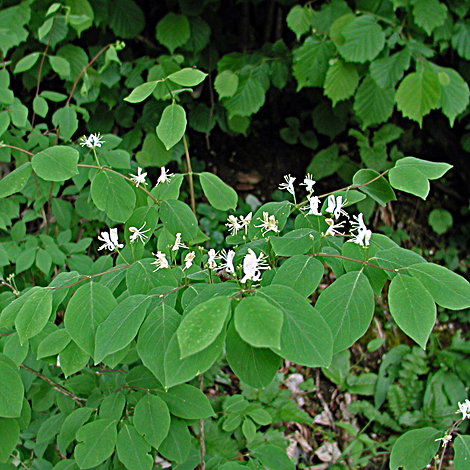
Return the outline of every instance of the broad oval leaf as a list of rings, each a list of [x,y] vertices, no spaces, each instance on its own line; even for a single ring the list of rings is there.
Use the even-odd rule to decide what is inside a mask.
[[[192,68],[184,68],[180,70],[169,75],[167,78],[180,86],[189,87],[195,86],[201,83],[205,78],[207,74],[199,70]]]
[[[266,300],[260,297],[255,297],[251,296],[242,299],[236,307],[234,317],[234,325],[238,333],[244,341],[252,346],[262,348],[260,347],[279,349],[281,344],[281,333],[283,321],[283,312],[279,309],[275,307]]]
[[[2,384],[0,388],[0,417],[7,418],[16,418],[20,417],[23,404],[24,386],[19,374],[18,369],[14,362],[2,353],[0,353],[0,383]]]
[[[424,349],[435,322],[436,318],[436,307],[432,296],[418,279],[406,275],[398,274],[391,282],[389,287],[388,296],[388,300],[391,314],[398,325],[403,331]]]
[[[157,389],[157,394],[165,401],[171,414],[180,418],[187,419],[203,419],[215,416],[214,412],[208,398],[197,388],[187,384],[183,384],[170,388],[166,393]]]
[[[37,175],[47,181],[64,181],[78,174],[78,170],[77,165],[79,157],[78,151],[72,148],[58,145],[44,150],[38,153],[32,157],[31,162],[33,169]]]
[[[11,455],[17,444],[20,432],[20,428],[16,419],[8,418],[0,418],[0,463],[4,463],[6,467]]]
[[[162,399],[152,394],[147,394],[139,400],[134,410],[134,425],[136,429],[146,440],[150,444],[157,449],[168,434],[171,420],[168,407]]]
[[[330,328],[333,335],[334,343],[333,352],[337,353],[349,347],[367,331],[373,316],[375,303],[372,289],[366,276],[361,271],[352,271],[340,277],[323,291],[318,298],[315,306],[322,316]]]
[[[124,100],[131,103],[138,103],[144,100],[153,93],[159,81],[153,81],[144,83],[136,87]]]
[[[91,194],[93,201],[99,210],[105,211],[107,216],[113,220],[122,223],[126,222],[134,210],[136,199],[135,191],[122,177],[109,171],[100,171],[94,178],[91,185]]]
[[[196,236],[198,232],[198,223],[196,218],[189,207],[181,201],[174,199],[168,199],[161,202],[160,209],[160,218],[166,229],[174,235],[181,232],[183,240],[190,240]]]
[[[181,352],[181,359],[201,351],[213,343],[222,330],[230,310],[230,299],[226,297],[217,297],[200,304],[184,316],[178,328],[177,333],[178,340]]]
[[[277,256],[287,256],[300,255],[313,248],[313,240],[308,236],[314,233],[313,229],[305,228],[302,228],[290,231],[283,236],[278,238],[276,237],[271,238],[270,241]]]
[[[158,136],[168,150],[178,143],[185,133],[187,121],[186,118],[186,114],[183,108],[177,104],[171,104],[164,109],[159,123],[156,130]]]
[[[20,191],[24,188],[30,176],[32,171],[32,167],[30,162],[26,162],[26,163],[16,169],[4,177],[0,181],[0,198],[4,198]]]
[[[170,428],[167,436],[159,447],[159,453],[168,460],[173,461],[182,465],[187,460],[191,450],[191,435],[189,432],[187,424],[182,420],[172,417]]]
[[[154,461],[153,457],[149,454],[151,447],[141,435],[137,431],[133,425],[124,424],[117,437],[116,449],[119,460],[123,463],[128,470],[151,470],[153,466]]]
[[[360,186],[358,189],[369,196],[382,206],[385,206],[387,202],[397,200],[394,192],[390,185],[384,177],[379,175],[379,173],[373,170],[363,169],[353,175],[353,185]]]
[[[235,190],[222,181],[219,177],[211,173],[204,172],[199,175],[202,188],[210,204],[216,209],[224,211],[237,208],[238,196]]]
[[[470,456],[470,436],[466,435],[462,435],[458,434],[454,441],[454,462],[455,470],[468,470],[469,466]]]

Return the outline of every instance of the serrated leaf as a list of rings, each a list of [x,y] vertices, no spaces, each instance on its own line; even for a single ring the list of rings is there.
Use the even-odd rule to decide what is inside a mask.
[[[448,77],[448,82],[444,84],[440,81],[441,97],[440,102],[443,113],[449,118],[450,124],[452,127],[454,124],[455,118],[466,109],[469,103],[469,89],[468,85],[457,71],[447,68],[440,67],[437,69]]]
[[[459,56],[467,60],[470,60],[470,23],[467,21],[458,21],[455,25],[452,32],[451,41],[453,47],[457,52]]]
[[[239,80],[238,75],[233,72],[229,70],[225,70],[220,73],[218,73],[214,82],[214,87],[218,94],[220,98],[232,97],[236,92],[238,88]]]
[[[236,208],[238,201],[238,195],[235,190],[222,181],[218,176],[207,172],[203,172],[199,174],[202,189],[210,204],[216,209],[223,211]]]
[[[344,38],[344,43],[337,46],[340,53],[346,61],[364,63],[373,60],[380,52],[383,48],[385,43],[385,35],[382,29],[372,15],[365,14],[356,18],[345,26],[341,33]]]
[[[145,26],[145,18],[144,14],[136,2],[129,0],[114,0],[112,7],[109,11],[109,25],[117,38],[133,38],[140,33],[141,33]]]
[[[382,176],[378,178],[379,173],[373,170],[363,169],[354,174],[353,179],[353,185],[363,185],[358,188],[360,191],[366,194],[382,206],[385,206],[387,202],[397,200],[394,192],[387,180]],[[370,183],[369,182],[375,179],[376,180]]]
[[[72,148],[58,145],[44,150],[38,153],[32,157],[31,162],[33,169],[37,175],[47,181],[64,181],[78,174],[77,163],[78,163],[79,155],[78,151]]]
[[[158,41],[169,49],[172,54],[176,48],[181,46],[187,42],[190,37],[190,25],[186,16],[177,14],[171,12],[158,22],[156,30],[156,36]]]
[[[3,177],[0,181],[0,198],[4,198],[13,194],[21,191],[25,186],[28,181],[32,170],[31,162],[27,162],[21,166],[20,166],[10,173]]]
[[[418,263],[407,268],[408,272],[415,278],[419,280],[431,295],[434,301],[442,307],[453,310],[459,310],[470,307],[470,285],[466,279],[444,267],[433,263]]]
[[[119,175],[106,170],[98,172],[93,179],[91,186],[91,196],[96,206],[99,210],[105,211],[107,216],[113,220],[122,223],[126,222],[134,210],[136,201],[136,197],[135,192],[131,186]]]
[[[372,289],[366,276],[361,271],[352,271],[340,277],[323,291],[318,298],[315,306],[330,328],[332,333],[334,342],[333,353],[339,352],[349,347],[366,332],[371,322],[374,311],[374,297]]]
[[[179,104],[171,104],[164,109],[159,123],[156,130],[158,136],[168,150],[179,142],[182,138],[185,132],[187,123],[185,110]]]
[[[404,49],[385,58],[375,60],[371,63],[370,68],[371,76],[381,88],[386,89],[391,87],[395,87],[396,83],[401,79],[404,73],[409,67],[411,55],[411,51],[407,46]]]
[[[366,76],[359,87],[355,96],[354,107],[355,114],[362,120],[362,126],[363,130],[373,124],[379,124],[386,121],[391,117],[395,103],[394,99],[395,93],[393,88],[382,89],[370,76]]]
[[[235,116],[250,116],[258,111],[263,105],[265,101],[265,91],[260,82],[252,76],[239,81],[238,87],[234,95],[224,100],[223,103],[227,110],[229,119]]]
[[[294,50],[293,58],[292,73],[297,81],[297,91],[299,91],[304,87],[323,87],[329,64],[329,60],[333,58],[335,53],[335,47],[331,41],[321,41],[309,36],[300,48]]]
[[[316,180],[322,179],[335,173],[343,164],[345,159],[339,156],[339,148],[337,144],[333,144],[326,148],[319,151],[313,158],[307,168],[306,172],[313,174]]]
[[[297,40],[299,40],[301,36],[309,31],[312,26],[312,22],[311,20],[314,13],[310,7],[307,6],[295,5],[289,12],[286,18],[287,25],[296,35]]]
[[[216,297],[199,305],[184,316],[178,328],[177,333],[178,340],[181,352],[181,358],[194,354],[204,349],[213,343],[222,330],[229,312],[230,306],[230,300],[226,297]]]
[[[341,60],[337,60],[331,65],[330,65],[326,74],[324,89],[324,94],[330,98],[335,106],[337,102],[347,99],[353,95],[359,83],[359,77],[356,66],[351,63],[347,63]]]
[[[402,112],[404,116],[416,121],[422,126],[422,118],[432,110],[436,108],[441,94],[441,87],[437,73],[429,67],[423,66],[420,71],[408,74],[401,82],[398,88],[395,96],[395,100],[397,104],[397,108]]]
[[[434,29],[444,24],[447,13],[447,6],[437,0],[413,0],[413,16],[416,24],[424,29],[428,35],[431,35]]]
[[[415,341],[424,349],[435,322],[436,318],[436,307],[433,298],[418,279],[398,273],[392,280],[389,287],[388,299],[391,314],[398,325],[405,333]]]
[[[266,299],[255,297],[246,297],[240,301],[235,310],[234,319],[234,324],[238,333],[243,340],[252,346],[259,347],[279,349],[280,345],[281,333],[283,321],[283,312],[271,304]]]

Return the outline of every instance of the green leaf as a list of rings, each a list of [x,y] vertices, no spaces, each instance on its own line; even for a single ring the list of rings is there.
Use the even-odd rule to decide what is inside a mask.
[[[70,74],[70,70],[71,70],[69,61],[62,57],[58,56],[48,56],[51,67],[62,79],[67,79]]]
[[[272,202],[264,204],[258,208],[253,217],[248,229],[248,239],[253,240],[256,238],[262,238],[262,227],[256,227],[256,225],[260,225],[260,223],[263,219],[263,212],[268,212],[269,216],[274,215],[276,221],[278,221],[278,226],[279,230],[282,230],[286,223],[288,217],[290,213],[291,204],[286,201],[281,202]],[[269,231],[268,234],[272,234]]]
[[[220,98],[230,97],[234,95],[238,89],[239,79],[238,75],[233,72],[229,70],[225,70],[220,73],[218,73],[214,82],[214,87],[218,94]]]
[[[149,453],[151,451],[151,447],[137,431],[135,427],[130,425],[124,424],[117,437],[116,449],[119,460],[123,463],[128,470],[149,470],[153,467],[154,459]]]
[[[430,213],[428,219],[429,224],[432,228],[434,232],[440,235],[444,234],[446,232],[451,228],[453,224],[453,220],[452,216],[450,212],[444,209],[433,209]]]
[[[25,186],[29,179],[32,170],[30,161],[20,166],[10,173],[3,177],[0,181],[0,198],[4,198],[13,194],[21,191]]]
[[[377,23],[373,16],[365,14],[356,18],[347,24],[341,32],[344,39],[344,43],[337,45],[339,52],[346,61],[364,63],[373,60],[380,52],[383,48],[385,43],[385,35],[382,29]]]
[[[390,185],[384,177],[381,176],[371,183],[360,187],[359,190],[367,195],[382,206],[385,206],[387,202],[397,200],[394,192]],[[353,185],[362,185],[371,181],[379,176],[379,173],[373,170],[362,169],[353,175]]]
[[[397,161],[396,166],[389,171],[389,180],[392,187],[415,195],[425,200],[430,190],[428,179],[437,179],[443,176],[453,166],[445,163],[440,163],[417,159],[413,157],[406,157]]]
[[[15,333],[8,335],[4,341],[3,353],[8,357],[18,366],[24,361],[29,352],[29,343],[25,342],[22,346],[20,343],[18,333],[14,332]]]
[[[182,138],[185,132],[187,123],[185,110],[180,105],[176,104],[171,104],[164,109],[159,123],[156,130],[158,136],[165,146],[167,150],[177,144]]]
[[[11,121],[9,113],[7,111],[3,111],[1,112],[0,113],[0,137],[7,131],[10,125],[10,121]],[[1,88],[0,90],[0,95],[1,93]]]
[[[382,89],[370,76],[366,76],[359,87],[355,96],[354,107],[355,114],[361,119],[363,129],[368,127],[373,124],[379,124],[386,121],[391,117],[395,104],[394,100],[395,92],[393,88]]]
[[[187,460],[191,450],[191,436],[189,432],[188,427],[184,421],[172,417],[170,429],[167,436],[159,447],[159,453],[169,460],[177,463],[182,464]]]
[[[17,315],[23,306],[30,296],[31,296],[42,288],[35,286],[18,298],[14,300],[9,304],[3,308],[0,314],[0,328],[13,326]]]
[[[265,388],[271,383],[281,365],[281,357],[276,354],[269,349],[265,348],[256,348],[243,341],[237,332],[232,322],[229,327],[226,340],[226,354],[227,360],[233,372],[237,375],[239,379],[254,388]]]
[[[39,52],[34,52],[20,59],[16,64],[14,71],[15,74],[24,72],[30,69],[34,66],[38,59],[41,55]]]
[[[385,268],[395,270],[399,270],[415,264],[424,263],[425,259],[413,251],[404,249],[398,246],[391,246],[393,247],[378,250],[371,259],[373,262]],[[390,277],[394,277],[396,273],[387,272]]]
[[[228,113],[228,118],[230,119],[236,116],[250,116],[258,111],[264,105],[266,92],[259,80],[255,78],[255,74],[241,78],[239,82],[238,87],[234,95],[224,100],[223,103]]]
[[[67,448],[75,439],[77,432],[90,417],[94,410],[92,408],[84,407],[83,408],[79,408],[71,412],[66,418],[62,424],[60,431],[57,438],[57,442],[58,448],[61,454],[66,454]]]
[[[405,470],[420,470],[428,465],[431,460],[438,450],[440,444],[434,440],[441,436],[441,432],[431,427],[424,427],[424,428],[408,431],[400,436],[394,444],[392,450],[390,457],[390,470],[398,470],[399,467]]]
[[[330,59],[334,58],[335,52],[335,47],[332,42],[327,40],[323,41],[317,39],[313,37],[308,37],[304,43],[300,48],[294,50],[293,58],[292,73],[297,81],[297,91],[299,91],[304,87],[323,87]]]
[[[47,181],[64,181],[78,174],[77,163],[78,163],[79,155],[78,151],[69,147],[62,146],[58,145],[44,150],[33,156],[31,161],[33,169],[37,175]]]
[[[0,418],[0,463],[6,463],[10,460],[10,456],[13,452],[17,444],[19,437],[20,432],[20,428],[16,419]]]
[[[226,297],[216,297],[199,305],[184,316],[178,328],[177,333],[178,340],[181,352],[181,359],[201,351],[213,343],[222,330],[230,310],[230,300]]]
[[[94,467],[105,461],[114,451],[117,439],[117,421],[108,419],[97,419],[97,420],[87,424],[80,429],[76,434],[76,439],[80,442],[75,448],[74,453],[74,457],[80,469],[86,469]]]
[[[438,106],[439,99],[441,94],[441,89],[438,74],[429,67],[423,66],[420,71],[414,72],[407,75],[401,82],[398,88],[395,96],[395,100],[397,104],[397,108],[402,112],[404,116],[416,121],[422,126],[422,118]]]
[[[236,208],[238,201],[238,196],[235,190],[230,187],[217,176],[211,173],[203,172],[199,176],[203,191],[209,202],[214,208],[223,211]]]
[[[144,14],[135,1],[127,0],[113,0],[113,7],[109,11],[110,18],[109,19],[109,25],[117,38],[133,38],[140,33],[141,33],[145,26],[145,18]]]
[[[160,270],[156,273],[152,272],[154,268],[151,264],[152,259],[148,258],[143,259],[135,262],[127,269],[126,278],[128,289],[130,295],[147,294],[152,288],[160,286],[168,286],[175,287],[177,286],[177,282],[173,274],[168,270]]]
[[[458,434],[454,441],[454,466],[455,470],[468,470],[470,462],[470,436],[466,435],[462,435]]]
[[[39,359],[57,354],[58,354],[68,345],[71,340],[70,336],[66,330],[62,328],[54,331],[42,340],[38,347],[37,354],[37,359]]]
[[[34,292],[23,305],[18,313],[15,320],[15,324],[21,344],[24,344],[28,339],[33,337],[43,330],[51,314],[52,308],[52,291],[49,289],[41,289]]]
[[[196,86],[202,82],[208,74],[196,69],[192,68],[184,68],[167,76],[169,77],[166,78],[181,86],[187,87],[191,87]]]
[[[134,418],[133,422],[136,430],[144,437],[147,442],[157,449],[168,434],[171,421],[169,410],[165,402],[160,398],[151,394],[147,394],[141,398],[135,407],[134,412]]]
[[[451,41],[453,47],[457,52],[459,56],[467,60],[470,60],[470,23],[467,21],[460,21],[456,23],[452,32]]]
[[[111,291],[105,286],[95,282],[91,282],[78,288],[68,304],[64,318],[65,327],[73,340],[87,353],[93,356],[94,354],[95,334],[98,327],[110,314],[116,308],[117,303]]]
[[[160,209],[160,217],[162,222],[167,230],[174,235],[181,232],[183,240],[191,240],[198,234],[198,223],[196,218],[189,207],[181,201],[173,199],[168,199],[161,202]]]
[[[2,353],[0,353],[0,382],[2,385],[0,388],[0,417],[5,418],[16,418],[20,417],[23,404],[24,386],[19,374],[18,369],[14,362]]]
[[[457,71],[448,68],[438,67],[439,73],[444,73],[449,80],[444,84],[440,80],[441,98],[441,103],[442,111],[449,119],[451,126],[454,126],[455,118],[465,110],[469,103],[469,89],[468,85]]]
[[[52,115],[52,122],[58,129],[60,136],[63,140],[69,140],[77,130],[79,124],[77,116],[75,109],[69,106],[59,109]]]
[[[333,342],[330,329],[320,313],[306,300],[299,294],[289,287],[285,286],[271,285],[260,290],[257,294],[263,297],[284,313],[284,320],[281,335],[281,347],[277,353],[287,360],[310,367],[327,366],[331,363]]]
[[[113,220],[122,223],[126,222],[134,210],[136,201],[136,197],[135,192],[131,186],[119,175],[108,171],[99,171],[93,179],[91,186],[91,196],[97,208],[102,211],[105,211],[107,216]]]
[[[312,22],[313,10],[308,6],[304,7],[300,5],[295,5],[289,12],[286,18],[287,25],[296,35],[297,42],[303,34],[308,32],[312,26]]]
[[[70,341],[68,345],[61,351],[59,355],[60,366],[66,378],[77,372],[83,369],[87,364],[90,358],[90,354],[87,353],[73,341]]]
[[[135,88],[131,93],[131,94],[124,98],[124,102],[125,101],[132,103],[137,103],[141,102],[151,95],[154,91],[156,87],[160,80],[154,80],[156,81],[147,82],[140,85]]]
[[[164,357],[171,339],[175,333],[181,320],[181,316],[177,311],[170,307],[163,304],[163,305],[151,311],[140,329],[137,341],[137,351],[144,365],[158,378],[161,383],[165,383]]]
[[[408,271],[414,278],[418,279],[431,295],[433,299],[439,306],[453,310],[459,310],[470,307],[470,285],[466,279],[444,267],[433,263],[419,263],[408,267]]]
[[[349,347],[357,340],[364,335],[368,328],[372,319],[374,311],[374,297],[372,289],[366,276],[361,271],[352,271],[342,276],[324,290],[318,298],[315,306],[326,322],[331,330],[334,342],[333,353],[339,352]]]
[[[246,297],[240,301],[235,310],[234,319],[234,324],[237,331],[243,340],[252,346],[260,348],[262,347],[278,349],[280,348],[281,333],[283,321],[283,312],[279,309],[275,307],[266,300],[258,297]]]
[[[398,273],[392,280],[389,287],[388,297],[390,312],[396,322],[401,329],[424,349],[426,348],[426,343],[428,339],[436,320],[436,307],[433,298],[423,285],[417,278],[404,275]]]
[[[398,81],[402,78],[404,73],[409,67],[411,55],[410,48],[406,47],[404,49],[385,58],[375,60],[371,63],[370,68],[371,76],[382,89],[387,89],[395,86]]]
[[[295,465],[289,458],[286,453],[285,450],[277,446],[270,444],[263,444],[255,449],[251,454],[258,459],[262,463],[265,468],[275,469],[290,470],[295,470]]]
[[[326,76],[324,87],[324,94],[330,98],[335,106],[337,102],[347,99],[353,95],[359,83],[359,77],[356,66],[351,63],[347,63],[341,60],[336,60],[328,69]]]
[[[108,355],[119,351],[129,344],[135,337],[146,315],[147,310],[151,302],[151,298],[143,295],[132,295],[123,300],[98,327],[96,331],[95,344],[95,352],[94,359],[96,365]]]
[[[270,241],[277,256],[290,256],[302,254],[313,248],[313,242],[309,235],[313,233],[313,230],[306,228],[303,228],[294,230],[279,238],[271,238]]]
[[[208,399],[199,389],[187,384],[182,384],[171,388],[166,392],[157,390],[157,394],[165,401],[172,415],[185,419],[203,419],[216,416]]]
[[[339,149],[337,144],[333,144],[325,149],[323,149],[316,154],[308,166],[306,172],[313,174],[316,180],[320,180],[337,172],[337,171],[343,164],[345,160],[343,156],[339,157]]]
[[[413,0],[413,16],[416,24],[424,29],[428,35],[431,35],[434,29],[444,24],[447,14],[447,6],[437,0]]]
[[[156,30],[156,38],[160,43],[168,48],[172,54],[176,48],[181,46],[187,42],[190,37],[190,27],[189,22],[186,16],[176,14],[171,12],[158,22]]]

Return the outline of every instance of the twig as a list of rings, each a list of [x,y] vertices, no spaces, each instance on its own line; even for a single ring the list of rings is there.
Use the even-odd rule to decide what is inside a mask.
[[[193,179],[193,174],[190,159],[187,143],[185,135],[183,133],[183,143],[185,152],[187,168],[188,177],[190,194],[190,202],[193,213],[196,215],[196,210],[195,199]]]
[[[199,419],[199,432],[200,454],[200,462],[198,466],[199,470],[205,470],[205,457],[206,451],[205,444],[204,423],[203,419]],[[199,387],[201,392],[203,392],[203,374],[199,374]]]
[[[324,253],[314,253],[313,256],[330,257],[334,258],[343,259],[349,261],[360,263],[367,266],[388,271],[397,273],[399,271],[405,269],[407,269],[407,267],[395,268],[388,268],[373,264],[363,260],[360,260],[348,257],[341,255],[332,254]]]
[[[23,364],[20,364],[19,367],[35,375],[41,379],[45,381],[54,387],[54,389],[66,396],[70,397],[72,400],[78,404],[78,406],[83,407],[82,401],[86,401],[86,399],[79,398],[71,392],[65,388],[39,372]]]

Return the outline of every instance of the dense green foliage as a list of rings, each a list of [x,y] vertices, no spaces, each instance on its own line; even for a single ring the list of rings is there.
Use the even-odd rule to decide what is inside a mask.
[[[68,0],[63,4],[40,0],[0,3],[0,159],[3,174],[0,183],[0,469],[28,468],[148,470],[166,461],[175,469],[213,468],[292,469],[295,446],[299,466],[311,464],[315,455],[325,461],[362,469],[383,450],[390,455],[390,468],[424,468],[435,455],[444,432],[451,436],[456,469],[466,469],[469,436],[456,431],[467,416],[468,342],[457,332],[443,348],[432,334],[438,312],[449,317],[470,308],[470,284],[461,276],[396,243],[400,235],[373,233],[365,226],[378,207],[390,206],[398,191],[427,200],[433,181],[447,175],[452,165],[404,155],[415,129],[426,125],[426,116],[434,109],[453,126],[461,120],[468,106],[467,61],[470,57],[469,1],[409,0],[338,0],[305,6],[289,0],[275,2],[173,1],[151,8],[133,0]],[[248,204],[218,177],[190,158],[192,140],[199,134],[252,135],[270,113],[269,123],[285,142],[315,151],[301,188],[289,174],[275,202]],[[318,412],[335,433],[322,432],[323,445],[315,450],[293,431],[286,439],[285,422],[317,426],[298,399],[322,393],[310,378],[295,389],[288,367],[320,370],[342,393],[359,395],[336,424],[323,397]],[[382,359],[377,371],[355,369],[349,351],[358,341]],[[451,214],[437,207],[428,217],[435,233],[445,233],[452,224]],[[336,174],[344,185],[314,197],[314,182]],[[368,426],[391,435],[375,440],[365,432]],[[369,420],[362,431],[350,418],[353,414]],[[370,325],[388,322],[386,335]],[[345,152],[345,141],[357,151]],[[463,419],[454,418],[458,406]]]

